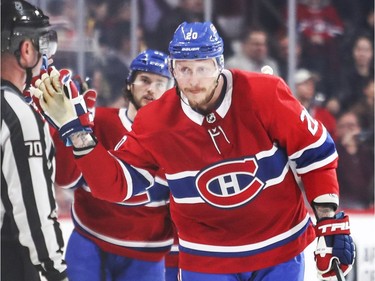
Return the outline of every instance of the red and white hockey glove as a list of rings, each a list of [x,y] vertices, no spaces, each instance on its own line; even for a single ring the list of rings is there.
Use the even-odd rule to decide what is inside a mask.
[[[354,262],[355,254],[355,247],[350,232],[349,219],[347,215],[344,215],[344,212],[340,212],[332,218],[326,218],[319,221],[315,227],[316,236],[318,237],[316,251],[314,252],[318,275],[321,280],[337,280],[335,272],[333,268],[333,262],[336,258],[344,275],[347,275],[351,269]]]
[[[90,89],[88,85],[85,81],[83,81],[79,75],[75,75],[72,79],[74,82],[79,92],[83,96],[89,115],[90,122],[94,122],[95,112],[95,108],[97,96],[97,92],[93,89]]]
[[[39,106],[42,110],[42,112],[48,122],[53,126],[59,130],[60,137],[67,146],[72,145],[69,136],[72,134],[79,131],[92,132],[93,118],[87,108],[85,101],[85,97],[91,104],[89,105],[95,104],[96,97],[96,93],[93,89],[88,91],[83,95],[81,95],[71,78],[73,73],[65,68],[59,71],[54,67],[50,67],[47,72],[42,72],[40,76],[33,78],[31,91],[39,100]]]
[[[94,109],[97,96],[96,90],[91,89],[87,89],[82,95],[79,91],[75,83],[72,79],[72,72],[67,69],[62,69],[59,71],[60,75],[60,80],[63,86],[65,94],[74,106],[75,111],[81,123],[85,127],[93,127],[94,123],[93,122],[94,117],[91,113],[93,107]],[[88,102],[89,104],[85,103]]]

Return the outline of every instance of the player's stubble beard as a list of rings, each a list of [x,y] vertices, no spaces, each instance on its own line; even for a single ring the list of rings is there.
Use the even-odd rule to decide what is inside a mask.
[[[189,106],[195,111],[200,113],[203,115],[204,115],[210,111],[210,110],[207,106],[211,101],[214,96],[217,87],[218,87],[220,75],[220,73],[214,83],[214,86],[212,90],[209,95],[204,98],[203,100],[199,101],[193,101],[188,99],[188,103],[187,103],[180,97],[180,98],[183,102]],[[182,91],[178,84],[177,80],[175,80],[176,86],[178,93],[180,90],[183,94],[184,91]],[[204,87],[202,90],[205,91],[206,91]],[[186,92],[188,91],[186,90],[185,90]]]
[[[130,103],[132,103],[135,108],[137,111],[145,105],[142,105],[142,102],[143,96],[140,98],[135,98],[134,89],[131,90],[129,90],[129,92],[127,96],[128,99]],[[151,95],[150,93],[149,95]]]

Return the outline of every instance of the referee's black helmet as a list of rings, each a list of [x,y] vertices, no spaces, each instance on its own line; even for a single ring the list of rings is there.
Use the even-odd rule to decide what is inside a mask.
[[[21,43],[27,39],[31,40],[36,49],[42,54],[44,54],[50,57],[56,52],[57,44],[57,35],[55,31],[50,28],[49,17],[44,14],[40,9],[25,1],[4,0],[1,4],[1,52],[9,52],[17,56]]]

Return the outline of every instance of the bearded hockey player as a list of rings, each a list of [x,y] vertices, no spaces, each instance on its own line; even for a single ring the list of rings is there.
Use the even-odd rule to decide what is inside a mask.
[[[60,131],[72,141],[77,163],[91,189],[93,195],[106,200],[119,201],[128,199],[153,185],[155,173],[162,170],[166,177],[172,194],[170,206],[173,221],[178,229],[180,257],[180,279],[197,281],[216,280],[303,280],[304,266],[303,250],[317,237],[318,245],[315,256],[319,276],[327,281],[335,278],[333,263],[338,262],[344,274],[348,273],[354,260],[354,245],[350,236],[349,219],[343,212],[336,213],[339,202],[339,189],[336,177],[337,154],[333,140],[323,125],[311,117],[303,106],[296,100],[283,80],[274,76],[224,68],[223,42],[212,22],[184,22],[177,29],[169,46],[171,71],[176,83],[175,87],[166,92],[160,99],[139,111],[132,127],[132,131],[118,150],[108,152],[96,138],[80,128],[74,113],[64,106],[65,97],[59,94],[59,81],[53,74],[38,86],[45,91],[41,106],[62,124]],[[294,172],[300,176],[308,201],[316,213],[317,225],[313,225],[295,176]],[[68,126],[74,126],[74,133],[65,133]]]

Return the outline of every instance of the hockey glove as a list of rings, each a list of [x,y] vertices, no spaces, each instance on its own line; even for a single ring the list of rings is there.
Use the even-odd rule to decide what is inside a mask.
[[[66,69],[63,69],[59,71],[60,73],[60,80],[63,85],[63,87],[65,94],[74,106],[75,111],[81,123],[85,127],[93,127],[93,116],[91,113],[92,109],[95,108],[95,104],[97,95],[96,91],[92,89],[85,89],[85,91],[82,95],[79,91],[75,83],[72,79],[72,74],[70,70]],[[88,104],[85,103],[88,102]]]
[[[79,91],[83,96],[87,109],[89,113],[90,122],[93,122],[95,115],[95,107],[97,96],[97,92],[94,90],[89,88],[89,86],[87,82],[82,80],[80,76],[76,74],[73,78],[73,80],[76,86]]]
[[[71,145],[69,137],[72,133],[83,131],[92,132],[93,121],[87,109],[83,95],[80,95],[74,83],[71,79],[71,72],[65,69],[58,71],[52,66],[47,72],[43,72],[40,76],[33,79],[34,95],[39,98],[40,107],[48,122],[53,126],[59,130],[60,137],[67,146]],[[96,91],[91,91],[94,93],[96,99]]]
[[[355,254],[355,246],[350,235],[349,217],[342,212],[340,212],[332,218],[326,218],[319,221],[315,227],[315,230],[317,238],[317,247],[314,253],[318,273],[318,277],[322,280],[337,280],[333,266],[333,262],[336,258],[340,268],[346,276],[351,269],[354,262]]]

